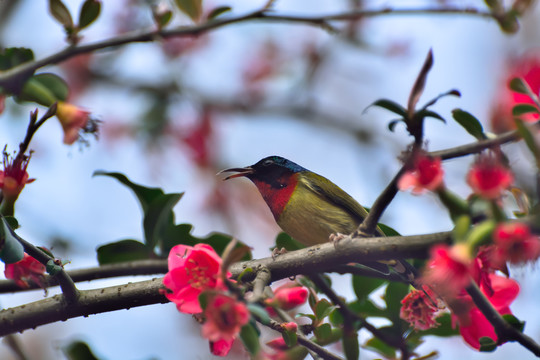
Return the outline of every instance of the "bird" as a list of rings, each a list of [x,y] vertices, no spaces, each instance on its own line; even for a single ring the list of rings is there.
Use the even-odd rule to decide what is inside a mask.
[[[217,174],[228,173],[235,173],[227,176],[223,180],[241,177],[246,177],[254,183],[273,215],[276,222],[282,230],[294,239],[307,246],[328,242],[331,238],[345,234],[352,234],[368,214],[367,210],[350,195],[328,179],[301,166],[288,159],[274,155],[263,158],[253,165],[240,168],[230,168],[222,170]],[[416,270],[404,260],[397,260],[390,263],[399,275],[409,282],[416,278]],[[369,267],[379,272],[388,273],[388,266],[378,263],[370,264]],[[377,235],[384,236],[378,228]]]

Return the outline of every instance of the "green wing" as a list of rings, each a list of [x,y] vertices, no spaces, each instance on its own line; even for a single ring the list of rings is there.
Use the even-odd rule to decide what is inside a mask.
[[[357,218],[359,224],[367,215],[367,211],[353,198],[347,193],[339,187],[326,178],[315,173],[310,172],[309,176],[303,176],[302,179],[304,183],[308,188],[322,197],[325,198],[331,203],[335,204],[349,213],[352,217]]]

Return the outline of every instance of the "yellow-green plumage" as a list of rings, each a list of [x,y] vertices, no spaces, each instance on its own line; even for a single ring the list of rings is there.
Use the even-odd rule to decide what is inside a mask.
[[[366,210],[347,193],[324,177],[309,171],[302,171],[295,174],[297,182],[296,186],[282,212],[277,219],[278,225],[293,238],[306,245],[311,245],[328,242],[330,235],[335,233],[350,234],[355,230],[367,214]]]

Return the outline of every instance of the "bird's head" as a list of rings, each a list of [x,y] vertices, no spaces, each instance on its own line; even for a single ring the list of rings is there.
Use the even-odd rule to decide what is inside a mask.
[[[229,172],[234,172],[234,174],[228,176],[223,180],[239,177],[246,177],[256,183],[264,183],[276,188],[282,188],[285,180],[286,181],[294,174],[306,170],[305,168],[285,158],[277,156],[270,156],[261,160],[253,165],[242,168],[231,168],[222,170],[218,174]]]

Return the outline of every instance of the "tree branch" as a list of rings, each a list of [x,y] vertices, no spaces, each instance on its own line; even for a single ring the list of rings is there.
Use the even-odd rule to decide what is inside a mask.
[[[65,320],[77,317],[147,305],[169,302],[159,291],[163,287],[161,278],[92,290],[80,290],[77,303],[68,304],[62,295],[58,295],[28,304],[0,311],[0,336],[18,332],[46,324]]]
[[[396,9],[384,8],[379,10],[365,10],[346,12],[320,16],[299,16],[276,14],[266,9],[259,10],[243,15],[212,20],[202,24],[188,27],[183,26],[174,29],[152,30],[144,32],[129,33],[101,41],[85,45],[69,46],[58,52],[42,59],[25,63],[5,71],[0,71],[0,87],[4,87],[19,78],[31,75],[37,70],[45,66],[59,63],[75,56],[100,50],[113,48],[131,43],[150,42],[163,38],[187,36],[198,36],[207,32],[232,24],[251,21],[278,22],[285,22],[305,24],[326,27],[329,21],[346,21],[357,20],[361,18],[372,17],[384,15],[395,15],[450,14],[471,15],[491,19],[496,18],[491,13],[469,8],[443,8],[421,9]]]
[[[255,271],[243,273],[242,281],[252,281],[257,275],[257,269],[266,267],[271,273],[271,280],[274,281],[300,274],[322,272],[338,264],[405,257],[425,257],[433,244],[450,241],[450,232],[432,234],[400,237],[358,238],[346,238],[337,243],[327,243],[283,254],[275,258],[271,257],[232,264],[229,269],[233,278],[237,278],[245,269],[250,268]],[[164,303],[169,301],[158,292],[162,287],[162,279],[151,280],[92,290],[80,290],[77,302],[70,305],[59,295],[32,303],[0,311],[0,336],[75,317],[158,303]],[[127,265],[125,275],[134,267]],[[116,270],[109,273],[118,273],[116,267],[110,266]],[[83,274],[87,275],[90,271],[86,269]]]

